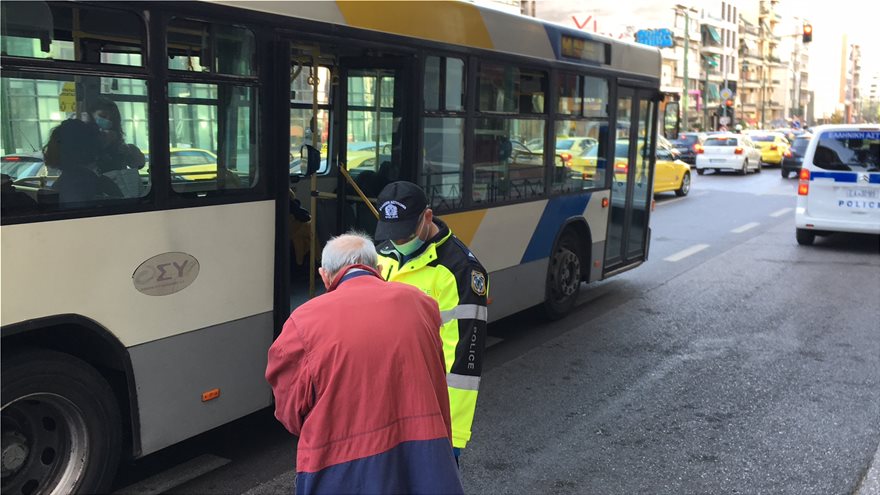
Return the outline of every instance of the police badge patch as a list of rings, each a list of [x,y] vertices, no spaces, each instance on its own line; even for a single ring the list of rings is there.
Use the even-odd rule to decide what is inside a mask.
[[[472,270],[471,279],[471,286],[474,293],[479,296],[483,296],[486,295],[486,278],[485,274],[476,270]]]

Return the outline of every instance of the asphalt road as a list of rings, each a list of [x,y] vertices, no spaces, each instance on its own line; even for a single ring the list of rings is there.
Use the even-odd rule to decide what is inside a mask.
[[[650,260],[640,268],[583,288],[581,305],[566,319],[548,324],[533,310],[490,325],[491,347],[488,351],[472,442],[461,458],[463,481],[468,493],[632,494],[758,494],[850,494],[861,484],[880,442],[880,238],[841,234],[819,239],[813,247],[797,246],[793,227],[795,179],[782,180],[776,168],[758,175],[695,175],[690,197],[658,196],[653,218]],[[116,484],[130,493],[289,493],[293,488],[294,441],[266,410],[124,467]],[[179,473],[199,469],[206,457],[225,465],[178,486],[168,478],[188,479]]]

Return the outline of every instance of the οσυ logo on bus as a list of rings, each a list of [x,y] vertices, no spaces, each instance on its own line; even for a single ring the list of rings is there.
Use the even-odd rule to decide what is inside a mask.
[[[151,296],[163,296],[173,294],[184,289],[193,283],[199,274],[199,263],[193,256],[182,252],[167,252],[152,257],[142,263],[134,272],[132,276],[133,285],[139,292]]]

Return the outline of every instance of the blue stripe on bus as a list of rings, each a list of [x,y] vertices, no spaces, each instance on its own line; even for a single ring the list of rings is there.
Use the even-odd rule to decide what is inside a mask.
[[[559,228],[567,219],[576,216],[582,217],[591,196],[590,192],[576,195],[553,197],[548,202],[522,258],[520,263],[525,263],[549,257]]]

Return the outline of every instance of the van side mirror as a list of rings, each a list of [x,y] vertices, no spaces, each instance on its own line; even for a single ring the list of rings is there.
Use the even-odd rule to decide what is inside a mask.
[[[300,149],[300,175],[307,177],[316,173],[320,166],[321,157],[319,149],[307,144],[303,144]]]

